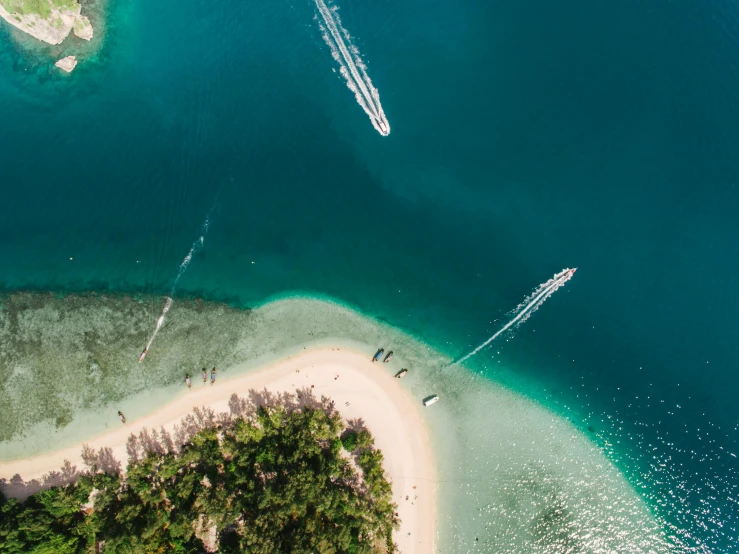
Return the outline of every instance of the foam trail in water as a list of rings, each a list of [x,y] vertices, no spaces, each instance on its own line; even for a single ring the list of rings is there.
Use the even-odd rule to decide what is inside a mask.
[[[207,220],[204,226],[204,232],[193,244],[190,250],[184,259],[179,268],[178,273],[173,284],[171,294],[173,294],[176,286],[179,280],[187,269],[191,261],[194,254],[203,246],[204,242],[205,233],[207,232]]]
[[[209,213],[203,225],[200,236],[193,244],[190,250],[181,263],[179,267],[178,272],[174,281],[169,295],[166,299],[164,307],[153,332],[145,348],[139,357],[139,362],[142,362],[146,356],[156,336],[164,322],[166,314],[172,306],[174,293],[179,280],[186,271],[193,257],[202,247],[210,225],[210,220],[211,214]]]
[[[479,352],[501,335],[510,329],[518,326],[527,320],[530,315],[540,307],[555,291],[566,283],[574,275],[576,268],[574,269],[566,269],[556,275],[551,279],[541,285],[516,308],[513,313],[514,317],[502,328],[477,348],[452,364],[453,365],[459,364],[465,361]]]
[[[173,302],[171,297],[167,297],[162,313],[158,319],[155,329],[148,342],[145,348],[140,357],[139,362],[143,361],[157,334],[164,322],[165,316],[169,310]]]
[[[333,57],[340,65],[340,73],[346,80],[348,88],[354,92],[357,101],[367,114],[376,130],[384,136],[390,135],[390,127],[381,105],[378,91],[374,87],[367,73],[357,48],[351,43],[349,33],[341,26],[341,22],[337,14],[325,4],[324,0],[314,0],[324,24],[320,25],[323,32],[323,38],[331,50]]]

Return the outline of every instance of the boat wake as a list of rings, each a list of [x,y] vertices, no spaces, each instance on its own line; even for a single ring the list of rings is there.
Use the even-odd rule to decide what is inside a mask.
[[[479,352],[486,347],[502,334],[521,325],[525,321],[557,290],[572,278],[577,268],[573,269],[566,269],[556,275],[551,279],[541,285],[530,295],[511,313],[512,319],[502,328],[487,340],[475,349],[463,357],[452,364],[453,365],[462,363]]]
[[[171,307],[173,302],[173,298],[177,284],[186,271],[193,257],[202,247],[210,225],[210,220],[211,214],[209,213],[201,229],[201,234],[192,245],[191,248],[181,263],[169,294],[166,298],[165,304],[161,314],[157,321],[155,328],[145,348],[141,354],[139,359],[139,363],[143,361],[148,353],[151,346],[157,334],[163,325],[165,320],[165,316]]]
[[[151,346],[157,334],[163,325],[166,313],[168,312],[171,306],[173,301],[171,297],[167,297],[162,313],[158,319],[156,325],[155,329],[150,338],[145,348],[140,357],[139,362],[143,361]]]
[[[207,233],[208,219],[203,228],[203,233],[193,244],[190,250],[180,265],[179,269],[172,288],[172,295],[178,282],[187,269],[191,261],[194,254],[201,249],[204,243],[205,234]]]
[[[373,125],[381,135],[386,136],[390,134],[390,127],[381,105],[378,91],[374,87],[368,75],[357,48],[352,44],[350,35],[343,27],[335,8],[329,8],[323,0],[314,0],[323,22],[318,21],[323,34],[324,40],[331,50],[333,58],[340,64],[340,72],[346,81],[348,87],[355,95],[356,100],[368,115]]]

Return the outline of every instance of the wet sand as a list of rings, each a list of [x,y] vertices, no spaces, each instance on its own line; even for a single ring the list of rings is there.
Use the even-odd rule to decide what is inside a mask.
[[[127,459],[126,442],[130,434],[139,432],[144,428],[169,430],[196,407],[207,407],[217,412],[228,412],[228,399],[235,393],[244,396],[253,389],[275,392],[294,392],[296,388],[312,387],[316,396],[326,396],[332,399],[345,420],[361,418],[374,437],[376,446],[384,453],[384,466],[393,486],[393,499],[397,504],[402,527],[393,536],[402,553],[422,553],[435,551],[436,525],[436,499],[435,472],[428,431],[421,415],[422,406],[420,400],[414,399],[381,364],[373,364],[366,355],[343,349],[322,348],[307,351],[242,375],[231,378],[219,375],[215,384],[203,384],[199,374],[193,376],[193,386],[175,399],[145,416],[84,442],[94,449],[111,448],[118,459],[125,465]],[[60,468],[66,459],[79,468],[83,467],[80,444],[24,460],[0,462],[0,478],[10,479],[18,474],[26,481],[37,479]],[[227,374],[239,373],[237,368],[231,368]]]

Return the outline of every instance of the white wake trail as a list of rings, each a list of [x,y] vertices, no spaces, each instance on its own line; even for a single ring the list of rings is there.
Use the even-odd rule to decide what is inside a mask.
[[[205,233],[207,233],[207,225],[208,221],[206,219],[206,223],[203,228],[204,230],[203,234],[194,242],[190,250],[182,262],[179,268],[178,273],[173,284],[171,294],[172,295],[174,294],[174,290],[179,280],[188,268],[194,254],[201,249],[204,243]]]
[[[171,306],[173,301],[171,297],[167,297],[163,310],[161,315],[157,321],[155,329],[150,339],[145,348],[144,352],[148,352],[157,334],[162,326],[163,325],[166,313],[168,312]]]
[[[333,57],[340,65],[340,73],[345,78],[348,88],[354,92],[357,101],[367,114],[376,129],[384,136],[390,135],[390,127],[379,100],[379,93],[374,87],[366,71],[358,50],[351,42],[349,32],[342,27],[339,17],[325,4],[324,0],[314,0],[324,24],[320,26],[324,32],[323,37],[332,52]],[[348,47],[345,39],[350,42]]]
[[[186,271],[194,256],[202,247],[210,225],[210,220],[211,214],[209,213],[201,229],[201,234],[196,241],[192,244],[191,248],[181,263],[169,294],[166,300],[161,314],[157,321],[155,328],[145,348],[141,354],[139,359],[139,363],[144,360],[157,334],[163,325],[167,313],[172,306],[174,293],[177,285],[180,279]]]
[[[460,364],[476,354],[486,347],[502,334],[514,327],[523,323],[558,289],[571,279],[576,269],[566,269],[556,275],[545,283],[541,285],[514,310],[515,317],[491,337],[471,352],[455,362],[452,365]]]

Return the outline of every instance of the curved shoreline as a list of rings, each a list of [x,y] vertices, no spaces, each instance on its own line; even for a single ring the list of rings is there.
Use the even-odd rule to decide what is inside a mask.
[[[228,395],[256,388],[290,391],[313,384],[316,396],[330,396],[345,418],[363,417],[388,459],[384,466],[395,482],[393,501],[399,505],[402,528],[395,536],[403,552],[469,552],[475,550],[544,553],[558,549],[565,539],[584,551],[638,551],[669,552],[671,543],[679,542],[676,532],[648,510],[644,497],[630,485],[603,452],[565,418],[472,370],[446,371],[447,356],[405,332],[338,303],[307,298],[271,301],[247,313],[220,305],[179,303],[166,340],[159,341],[154,358],[138,365],[137,335],[149,330],[156,312],[140,302],[130,309],[130,298],[72,297],[59,301],[54,298],[17,297],[5,320],[15,322],[23,336],[43,336],[44,340],[26,356],[20,344],[8,344],[14,367],[25,369],[6,382],[5,395],[9,401],[8,426],[21,421],[15,440],[3,443],[0,478],[12,473],[10,465],[22,459],[38,465],[21,462],[15,472],[57,470],[68,447],[70,459],[80,460],[79,446],[120,430],[122,444],[135,425],[147,426],[153,410],[179,406],[168,418],[174,423],[192,407],[214,402],[220,388],[227,388],[215,410],[226,410]],[[424,420],[436,448],[428,482],[412,463],[424,459],[404,442],[427,437]],[[225,370],[214,387],[201,385],[199,368],[211,361]],[[382,345],[397,352],[390,365],[370,363],[375,346]],[[38,483],[9,482],[7,492],[20,498],[38,490]],[[437,393],[444,401],[426,410],[421,408],[421,398]],[[194,390],[189,393],[184,382],[184,371],[195,372]],[[403,367],[413,368],[400,384],[392,375]],[[119,408],[130,418],[125,430],[115,414]],[[52,450],[58,450],[56,461],[38,466],[39,460],[53,456]],[[380,414],[379,426],[370,419],[385,409],[395,415]],[[58,474],[46,483],[67,479],[70,472]],[[280,377],[274,374],[292,363],[298,363]],[[407,528],[411,518],[416,518],[418,531]],[[433,512],[430,517],[414,513],[421,509]],[[38,387],[53,382],[43,395]],[[67,415],[61,427],[54,418]],[[410,421],[419,420],[419,433]],[[94,339],[81,344],[82,335]],[[552,515],[551,506],[563,507]]]
[[[229,398],[234,394],[246,395],[252,389],[274,392],[293,392],[296,388],[311,387],[317,396],[323,395],[332,398],[344,419],[362,419],[385,458],[384,467],[393,485],[393,501],[397,503],[401,526],[393,537],[402,553],[434,552],[436,535],[436,498],[435,469],[428,431],[420,413],[421,405],[381,366],[372,363],[367,355],[344,349],[320,348],[303,352],[241,375],[219,377],[215,385],[203,384],[198,374],[194,376],[193,388],[147,415],[79,444],[24,460],[0,462],[0,478],[11,479],[18,474],[26,481],[40,478],[53,471],[58,471],[67,459],[79,468],[84,467],[81,455],[83,443],[95,449],[111,448],[116,458],[125,465],[127,460],[126,443],[129,435],[145,429],[170,429],[196,407],[207,407],[217,412],[227,412]]]

